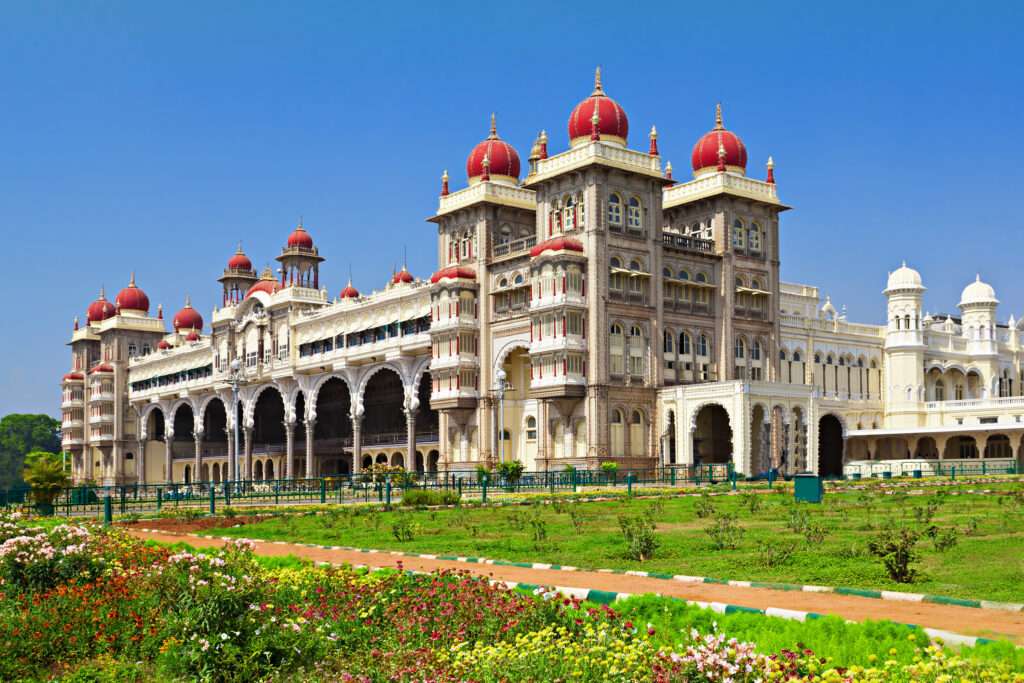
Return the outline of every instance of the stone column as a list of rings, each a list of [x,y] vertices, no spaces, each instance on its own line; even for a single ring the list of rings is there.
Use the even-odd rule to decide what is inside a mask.
[[[243,429],[244,435],[244,457],[243,470],[239,478],[248,481],[252,481],[253,449],[253,443],[254,431],[253,427],[247,426]]]
[[[227,437],[228,471],[227,475],[222,477],[228,481],[232,481],[237,480],[237,460],[235,456],[234,429],[230,426],[226,429]]]
[[[202,476],[202,445],[203,429],[196,429],[193,434],[195,451],[194,466],[193,482],[198,483],[203,481]]]
[[[406,471],[414,471],[416,464],[416,427],[415,422],[418,410],[410,408],[406,410],[407,432],[407,454]]]
[[[361,433],[362,415],[351,415],[352,427],[352,441],[353,473],[360,473],[362,469],[362,454]]]
[[[563,457],[568,458],[574,457],[575,451],[575,421],[571,418],[564,420],[565,428],[563,436]],[[552,470],[557,469],[549,464],[548,470]]]
[[[136,480],[137,484],[146,484],[146,465],[145,442],[145,435],[138,442],[138,449],[139,453],[136,457]]]
[[[173,441],[174,435],[173,428],[170,428],[165,431],[165,479],[167,483],[173,483]],[[90,473],[91,471],[91,464],[90,467]]]
[[[462,462],[468,462],[469,458],[470,443],[469,442],[469,431],[468,425],[465,427],[459,427],[459,460]],[[507,457],[510,454],[506,454]]]
[[[294,459],[294,445],[295,421],[285,421],[286,439],[286,458],[285,479],[294,479],[294,470],[295,466]]]
[[[315,476],[314,457],[314,438],[316,419],[312,417],[306,419],[305,423],[306,427],[306,467],[305,478],[311,478]]]

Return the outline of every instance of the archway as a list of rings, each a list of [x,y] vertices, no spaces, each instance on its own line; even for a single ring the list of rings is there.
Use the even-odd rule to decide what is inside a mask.
[[[919,438],[913,457],[915,459],[938,459],[938,454],[937,446],[934,438],[928,436]]]
[[[272,480],[275,478],[274,465],[274,461],[268,459],[265,466],[264,473],[264,479],[268,480]]]
[[[264,445],[261,450],[265,451],[267,446],[274,444],[283,444],[286,439],[284,424],[285,416],[285,410],[283,397],[276,387],[271,386],[261,391],[253,411],[253,439],[256,446]]]
[[[948,440],[943,455],[943,459],[975,459],[979,458],[979,453],[975,439],[970,436],[954,436]]]
[[[984,453],[985,459],[996,458],[1013,458],[1013,450],[1009,438],[1003,434],[993,434],[987,438]]]
[[[769,469],[769,455],[766,440],[766,424],[765,407],[760,404],[756,404],[751,408],[750,427],[750,449],[752,468],[753,472],[764,473]]]
[[[227,454],[227,428],[226,407],[220,398],[214,398],[208,402],[203,413],[203,420],[204,428],[203,443],[216,455]]]
[[[191,405],[186,403],[177,407],[173,415],[173,439],[166,444],[172,455],[172,466],[174,457],[194,457],[194,439],[195,417]],[[189,469],[189,474],[194,476],[194,472]]]
[[[526,471],[536,471],[536,456],[538,443],[536,439],[537,427],[528,427],[527,412],[535,414],[536,402],[530,399],[532,367],[528,350],[520,346],[516,346],[508,351],[500,366],[506,374],[506,380],[512,387],[504,393],[504,398],[500,405],[496,428],[503,422],[504,432],[500,435],[503,437],[496,445],[499,449],[495,456],[506,461],[518,460],[524,464]],[[531,430],[534,434],[534,439],[529,439]]]
[[[256,460],[253,466],[254,470],[253,475],[253,479],[257,481],[263,480],[263,464],[262,460]]]
[[[159,441],[163,441],[165,437],[165,420],[163,412],[160,408],[156,408],[151,411],[147,417],[146,435],[148,440]]]
[[[400,376],[392,368],[384,367],[375,372],[366,383],[363,393],[364,416],[362,426],[362,443],[397,443],[406,441],[406,419],[404,411],[404,389]]]
[[[427,461],[428,471],[434,472],[438,471],[439,453],[436,449],[429,451]]]
[[[347,384],[338,377],[331,377],[322,384],[317,392],[316,401],[317,420],[314,433],[314,437],[318,444],[318,453],[323,449],[320,442],[340,441],[344,439],[350,439],[352,435],[351,414],[351,395]],[[302,402],[304,407],[304,399],[300,398]]]
[[[726,463],[732,458],[732,431],[728,414],[723,406],[716,404],[709,404],[702,407],[694,418],[693,442],[694,464],[701,465]]]
[[[842,424],[836,416],[831,414],[827,414],[819,419],[818,438],[818,475],[826,477],[841,477],[843,473],[843,455],[844,445]]]
[[[429,372],[423,372],[417,390],[417,394],[419,401],[419,406],[416,419],[417,440],[423,440],[429,437],[435,438],[439,430],[439,414],[437,410],[432,408],[430,404],[430,399],[432,391],[432,379]]]
[[[215,463],[212,468],[213,476],[212,480],[215,482],[221,482],[221,471],[219,463]]]
[[[183,479],[184,483],[187,484],[191,483],[191,465],[186,464],[184,468]]]

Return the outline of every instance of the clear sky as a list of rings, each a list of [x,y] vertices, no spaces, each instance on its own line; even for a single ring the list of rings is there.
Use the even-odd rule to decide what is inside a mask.
[[[111,300],[135,268],[138,283],[170,318],[189,295],[207,320],[221,296],[217,277],[240,240],[258,269],[271,262],[300,217],[327,260],[320,273],[333,298],[347,282],[349,265],[361,291],[382,287],[407,248],[410,271],[426,277],[437,267],[434,225],[422,221],[436,211],[442,169],[449,169],[454,190],[465,186],[465,156],[487,133],[491,111],[498,112],[499,133],[526,158],[537,131],[547,129],[551,154],[566,149],[568,114],[591,91],[594,65],[602,64],[605,91],[623,105],[631,122],[630,148],[647,150],[646,132],[656,123],[661,154],[685,177],[693,143],[712,127],[715,103],[722,100],[725,124],[743,138],[749,153],[748,175],[761,179],[772,154],[781,200],[796,209],[782,215],[782,277],[819,286],[856,321],[883,321],[885,276],[905,259],[924,277],[926,309],[955,312],[960,290],[980,273],[1001,298],[1000,319],[1024,315],[1021,281],[1022,211],[1023,7],[1018,2],[673,3],[303,2],[0,2],[0,224],[7,295],[0,298],[0,413],[44,412],[59,416],[59,379],[70,367],[68,336],[103,283]]]

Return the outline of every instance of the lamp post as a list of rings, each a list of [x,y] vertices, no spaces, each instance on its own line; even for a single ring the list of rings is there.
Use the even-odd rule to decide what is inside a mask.
[[[241,362],[237,357],[230,362],[229,378],[231,382],[233,397],[234,449],[233,457],[235,465],[236,482],[240,479],[239,446],[238,394],[239,386],[244,374],[241,368]],[[238,484],[236,483],[236,493],[238,489]]]
[[[499,434],[500,444],[499,448],[500,458],[500,462],[504,463],[504,438],[503,403],[505,392],[513,389],[512,383],[506,381],[507,373],[500,367],[495,374],[496,380],[496,389],[498,393],[499,401]]]

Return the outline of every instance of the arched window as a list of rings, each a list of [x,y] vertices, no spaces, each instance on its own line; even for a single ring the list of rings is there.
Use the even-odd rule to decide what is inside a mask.
[[[704,228],[704,233],[703,238],[709,240],[714,239],[713,217],[709,217],[704,220],[703,224]]]
[[[781,361],[785,361],[787,360],[786,356],[786,352],[785,349],[780,349],[779,356]]]
[[[832,354],[828,354],[827,358],[826,359],[826,364],[831,365],[832,365],[834,360]]]
[[[938,402],[939,401],[944,401],[945,397],[944,382],[940,379],[935,382],[934,395],[934,400]]]
[[[510,242],[512,239],[512,227],[507,222],[500,227],[498,243],[502,244]]]
[[[743,359],[745,356],[745,345],[744,341],[742,337],[737,337],[735,345],[735,359]]]
[[[845,366],[845,357],[841,356],[840,357],[838,363],[839,366]]]
[[[526,439],[529,441],[533,441],[537,439],[537,419],[533,416],[527,417],[525,422],[526,432]]]
[[[644,439],[644,423],[643,416],[639,410],[634,410],[631,415],[630,436],[631,455],[638,456],[644,455],[645,448]]]
[[[674,353],[674,333],[670,330],[665,330],[664,335],[664,344],[663,349],[665,353]]]
[[[623,290],[625,283],[625,275],[621,272],[616,272],[622,270],[622,262],[620,258],[614,255],[610,260],[610,264],[612,271],[610,278],[610,287],[614,290]]]
[[[680,336],[679,347],[680,345],[680,354],[688,356],[691,352],[691,340],[690,336],[687,332],[683,332]]]
[[[699,222],[693,222],[686,230],[688,235],[695,238],[701,238],[701,228]]]
[[[701,334],[699,340],[698,355],[702,357],[708,357],[709,344],[707,336],[705,334]]]
[[[801,355],[798,349],[793,352],[792,358],[792,362],[801,362]]]
[[[703,272],[698,272],[695,278],[695,281],[699,283],[706,283],[707,281],[707,277],[705,273]]]
[[[630,263],[629,270],[636,272],[642,272],[643,268],[641,263],[638,259],[633,259]]]
[[[863,358],[859,358],[857,361],[857,367],[862,368],[864,367],[864,360]]]
[[[633,230],[642,230],[642,209],[640,201],[637,197],[630,197],[627,213],[627,227]]]
[[[622,202],[620,196],[615,193],[611,193],[608,202],[608,221],[610,225],[617,226],[622,226]]]
[[[498,281],[497,285],[499,289],[503,289],[507,287],[508,286],[508,282],[506,278],[502,277]]]
[[[522,274],[517,274],[514,279],[514,284],[522,284],[523,282],[523,278]]]
[[[471,257],[471,251],[470,240],[468,231],[463,230],[461,234],[461,259],[467,259]]]
[[[625,456],[624,424],[625,420],[622,410],[617,408],[613,410],[611,418],[611,450],[613,456]]]
[[[449,237],[449,261],[454,262],[459,260],[459,238],[457,232],[452,232]]]
[[[744,278],[741,276],[737,276],[735,279],[735,283],[737,287],[745,287],[746,285]]]
[[[564,201],[563,218],[563,228],[566,232],[574,229],[576,220],[574,200],[571,196],[567,196]]]
[[[752,346],[751,353],[751,359],[756,361],[761,359],[762,348],[762,344],[759,339],[755,339]]]
[[[690,279],[690,275],[688,271],[684,269],[679,271],[678,275],[678,279],[687,281]]]
[[[645,343],[643,330],[638,325],[633,325],[630,330],[629,353],[629,370],[631,375],[644,375],[644,363],[643,365]]]
[[[732,236],[734,248],[743,249],[745,242],[744,231],[744,227],[743,223],[740,219],[735,219],[733,225]]]
[[[582,193],[577,195],[576,202],[577,219],[576,223],[578,228],[582,228],[586,225],[585,220],[585,205]]]
[[[664,267],[663,270],[663,277],[671,279],[673,276],[672,271],[669,267]]]
[[[611,328],[610,347],[610,370],[611,374],[621,375],[624,374],[625,356],[625,345],[624,332],[622,327],[619,323],[614,323]]]
[[[820,354],[816,353],[814,355],[814,364],[818,364],[822,363]]]
[[[748,247],[753,251],[760,251],[761,245],[761,232],[759,224],[756,222],[752,222],[748,230],[747,236],[748,238]]]

